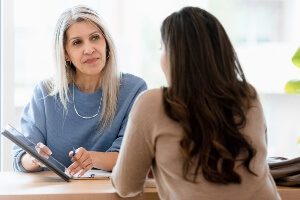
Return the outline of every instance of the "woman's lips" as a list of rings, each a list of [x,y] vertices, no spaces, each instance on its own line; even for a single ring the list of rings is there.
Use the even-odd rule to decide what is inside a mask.
[[[94,63],[99,59],[97,58],[89,58],[91,59],[87,59],[84,63],[90,64]]]

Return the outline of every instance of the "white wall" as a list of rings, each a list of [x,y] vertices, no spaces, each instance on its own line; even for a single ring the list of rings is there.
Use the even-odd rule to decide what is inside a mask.
[[[300,155],[300,145],[296,143],[299,141],[300,135],[300,95],[274,94],[261,94],[260,96],[263,106],[265,114],[268,130],[268,150],[269,156],[277,156],[296,157]]]

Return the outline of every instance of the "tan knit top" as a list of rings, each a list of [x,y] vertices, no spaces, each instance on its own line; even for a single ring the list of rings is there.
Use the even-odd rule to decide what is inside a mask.
[[[161,199],[178,200],[194,200],[198,199],[213,200],[220,200],[224,199],[233,200],[274,200],[281,199],[277,191],[275,183],[270,174],[267,162],[266,163],[267,150],[265,128],[265,122],[261,104],[258,100],[253,102],[253,106],[247,113],[247,122],[245,127],[241,130],[256,150],[256,154],[250,163],[250,168],[257,176],[248,172],[244,166],[236,163],[235,168],[236,172],[242,177],[242,184],[231,184],[225,185],[213,183],[206,181],[201,174],[198,176],[197,183],[192,183],[183,179],[182,171],[183,159],[179,143],[183,134],[183,130],[179,124],[169,118],[164,112],[161,89],[153,89],[142,93],[136,101],[130,114],[125,134],[117,162],[116,166],[114,167],[111,180],[118,194],[123,197],[128,197],[138,195],[143,191],[143,187],[148,170],[152,166],[159,196]]]

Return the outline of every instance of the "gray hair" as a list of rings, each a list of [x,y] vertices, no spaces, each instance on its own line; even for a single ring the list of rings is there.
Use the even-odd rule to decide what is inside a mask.
[[[57,73],[55,79],[47,85],[48,90],[50,95],[58,95],[59,99],[63,106],[66,111],[67,109],[67,102],[69,102],[69,95],[68,84],[73,82],[73,77],[75,72],[74,68],[70,67],[67,63],[65,59],[65,55],[66,51],[65,49],[66,43],[66,33],[69,27],[73,24],[77,22],[86,21],[95,24],[102,32],[104,36],[106,41],[107,55],[108,59],[104,68],[101,73],[102,73],[99,85],[101,85],[103,93],[103,100],[102,104],[103,108],[101,114],[100,121],[104,128],[109,125],[115,116],[117,104],[117,98],[119,89],[120,81],[120,75],[118,71],[116,61],[115,48],[112,40],[110,35],[106,29],[97,12],[85,6],[76,6],[69,9],[62,13],[57,23],[55,30],[54,46],[55,56],[55,61],[57,69],[56,71]]]

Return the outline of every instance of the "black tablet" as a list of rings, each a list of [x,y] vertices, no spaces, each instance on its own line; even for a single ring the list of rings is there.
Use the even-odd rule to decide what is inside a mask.
[[[66,181],[70,181],[70,179],[90,179],[88,180],[95,179],[109,179],[111,175],[111,172],[106,171],[98,169],[90,170],[86,172],[83,176],[78,176],[79,172],[76,174],[72,176],[68,173],[65,172],[67,167],[65,166],[57,160],[52,156],[48,156],[50,157],[48,159],[42,156],[37,152],[35,148],[36,144],[31,141],[28,139],[21,133],[13,127],[9,125],[0,133],[3,135],[13,142],[21,148],[31,155],[43,164],[50,170],[54,172]]]
[[[42,156],[37,152],[35,148],[36,144],[31,141],[28,139],[21,133],[13,127],[9,125],[0,133],[3,135],[13,142],[28,153],[39,161],[46,166],[46,167],[54,172],[66,181],[70,181],[71,177],[65,173],[65,171],[66,167],[52,156],[48,156],[50,157],[48,159]]]

